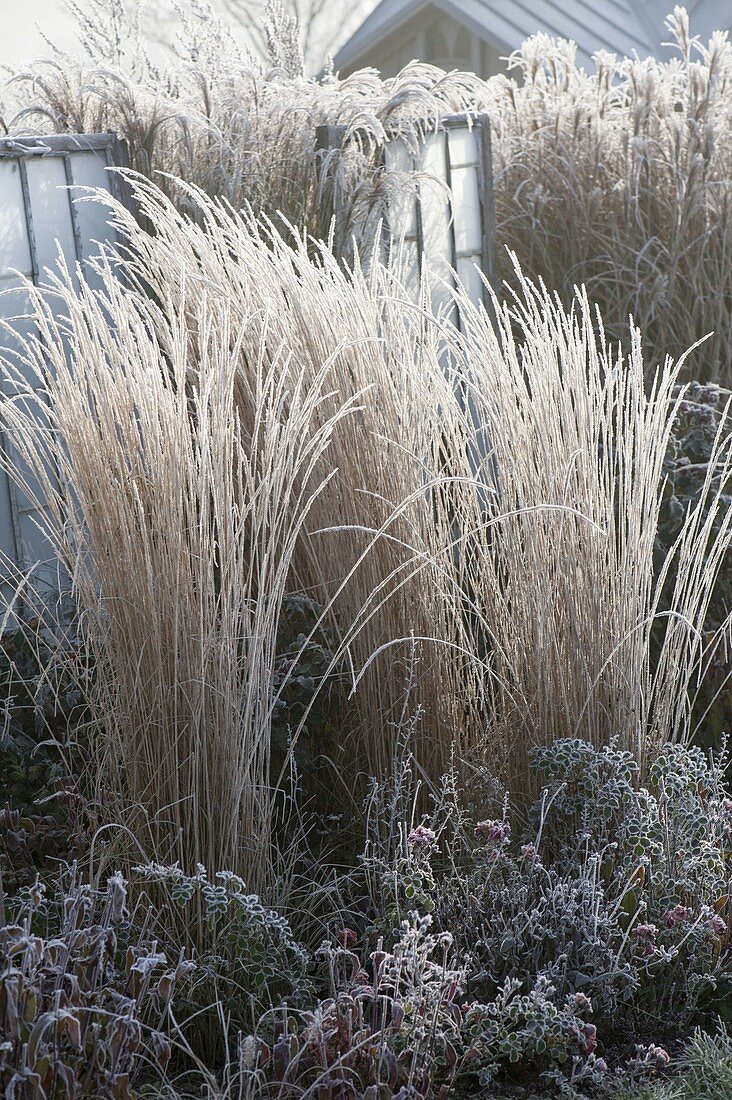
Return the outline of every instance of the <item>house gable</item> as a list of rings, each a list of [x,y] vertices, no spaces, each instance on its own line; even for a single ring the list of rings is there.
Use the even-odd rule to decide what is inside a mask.
[[[461,19],[444,11],[437,3],[421,3],[417,9],[382,35],[374,38],[372,47],[363,49],[345,64],[339,54],[336,65],[342,73],[346,74],[359,68],[373,65],[378,68],[384,78],[393,77],[411,61],[416,59],[428,61],[448,71],[457,69],[471,71],[487,77],[502,69],[501,50]]]
[[[407,61],[414,57],[439,63],[439,51],[434,51],[424,41],[430,25],[441,17],[449,38],[456,23],[466,30],[471,45],[447,50],[447,60],[458,62],[444,67],[465,67],[486,76],[502,68],[498,59],[519,48],[524,39],[537,32],[575,41],[579,63],[591,69],[593,53],[602,49],[624,56],[668,56],[668,48],[661,45],[670,38],[664,24],[672,0],[382,0],[335,57],[336,68],[345,74],[365,65],[380,68],[385,75],[393,75]],[[689,0],[693,33],[706,40],[714,29],[732,29],[732,2],[728,0]]]

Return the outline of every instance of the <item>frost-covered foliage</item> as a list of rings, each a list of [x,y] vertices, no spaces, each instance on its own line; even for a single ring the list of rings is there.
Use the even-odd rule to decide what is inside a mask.
[[[132,932],[127,903],[127,884],[119,873],[109,877],[106,890],[97,891],[81,883],[73,870],[48,897],[43,883],[22,890],[10,903],[10,911],[0,927],[0,1084],[7,1098],[47,1098],[131,1100],[140,1076],[162,1075],[172,1055],[167,1016],[171,1001],[189,981],[194,965],[183,957],[169,958],[154,940]]]
[[[448,774],[428,813],[420,815],[418,771],[405,753],[394,780],[372,790],[368,803],[369,839],[352,889],[366,888],[371,907],[350,926],[341,926],[317,954],[330,994],[315,1010],[265,1015],[243,1045],[239,1072],[252,1088],[278,1087],[287,1098],[310,1086],[325,1096],[508,1096],[513,1084],[533,1082],[538,1095],[621,1096],[625,1087],[653,1095],[652,1080],[669,1072],[672,1046],[696,1022],[708,1019],[731,976],[728,852],[732,814],[720,781],[725,759],[710,763],[697,751],[670,746],[660,758],[648,790],[636,787],[638,764],[627,754],[570,740],[535,758],[546,784],[527,821],[511,823],[498,786],[486,777]],[[477,818],[470,798],[477,796],[490,816]],[[680,851],[689,856],[685,870],[676,863]]]
[[[386,264],[347,274],[329,247],[292,237],[187,187],[197,218],[189,219],[148,179],[128,177],[147,231],[121,203],[112,203],[121,241],[99,263],[95,288],[61,270],[50,294],[28,285],[37,328],[4,370],[16,393],[0,400],[5,429],[24,465],[0,452],[0,463],[32,501],[74,583],[86,645],[97,675],[78,685],[101,734],[92,740],[99,805],[135,832],[145,850],[191,871],[198,865],[234,870],[259,892],[272,877],[271,849],[282,773],[334,672],[354,696],[337,736],[308,744],[348,784],[362,774],[384,778],[393,766],[393,720],[403,705],[403,654],[418,649],[416,697],[425,711],[419,761],[434,782],[445,768],[452,743],[488,762],[519,800],[533,797],[538,783],[528,764],[531,747],[579,734],[598,749],[612,739],[637,756],[643,775],[660,743],[685,738],[691,694],[721,639],[704,637],[709,604],[732,539],[732,511],[725,507],[732,471],[730,420],[722,408],[697,506],[688,512],[665,560],[676,578],[653,572],[668,444],[682,394],[675,391],[680,364],[668,364],[647,393],[638,333],[626,358],[610,345],[584,294],[568,309],[524,278],[518,298],[497,308],[494,322],[458,292],[462,331],[440,315],[406,309],[403,289]],[[321,608],[291,644],[283,635],[293,590],[304,591]],[[44,389],[51,431],[39,430],[35,389]],[[470,379],[470,403],[461,400],[463,379]],[[659,644],[653,624],[669,620]]]
[[[119,130],[130,144],[138,219],[117,203],[113,216],[127,247],[99,260],[95,289],[62,270],[49,297],[29,286],[38,331],[7,370],[19,393],[2,401],[4,429],[37,478],[31,486],[8,456],[0,460],[31,496],[40,492],[53,541],[70,570],[95,677],[74,679],[95,728],[84,777],[98,816],[158,861],[136,871],[150,911],[141,926],[125,917],[124,882],[115,876],[107,902],[93,889],[70,889],[84,913],[70,929],[29,894],[3,928],[7,1091],[40,1081],[47,1094],[125,1095],[140,1067],[170,1057],[190,1092],[229,1097],[502,1097],[515,1085],[573,1096],[604,1094],[628,1081],[637,1094],[669,1070],[675,1042],[718,1010],[730,986],[730,803],[720,781],[725,763],[686,746],[696,686],[724,651],[724,615],[711,610],[732,544],[732,443],[725,395],[677,386],[681,364],[664,366],[650,388],[638,330],[629,330],[627,355],[609,343],[589,297],[602,301],[610,331],[623,335],[629,306],[645,325],[650,365],[716,324],[705,367],[710,375],[728,370],[729,45],[718,40],[695,60],[682,14],[676,16],[680,63],[599,61],[599,76],[581,74],[566,47],[536,38],[521,51],[522,83],[478,81],[414,65],[388,83],[369,73],[309,82],[298,69],[295,43],[274,27],[269,65],[237,57],[223,30],[194,14],[181,58],[160,74],[114,26],[93,28],[91,61],[48,63],[14,85],[30,108],[15,125]],[[462,329],[412,304],[388,267],[346,272],[333,250],[296,232],[302,223],[324,234],[323,178],[315,149],[315,124],[344,123],[348,153],[334,160],[353,223],[384,196],[374,147],[392,127],[413,135],[446,112],[472,106],[493,110],[499,232],[550,291],[510,266],[519,293],[497,304],[494,321],[458,295]],[[311,758],[329,766],[341,852],[357,829],[361,776],[373,776],[361,864],[325,868],[287,827],[283,773]],[[404,654],[410,654],[419,718],[408,727],[416,759],[400,759]],[[21,860],[36,861],[30,819],[11,807],[2,820]],[[353,689],[336,731],[323,735],[324,690],[337,682]],[[16,958],[41,991],[16,1013]],[[221,1033],[215,1065],[203,1063],[200,1032],[215,1017]],[[283,231],[225,202],[291,219]],[[49,431],[32,413],[35,388],[45,391]],[[587,281],[569,308],[549,292]],[[297,914],[295,880],[311,892],[306,919]],[[160,168],[177,174],[161,191],[146,177]],[[166,999],[174,982],[193,1030]],[[724,1039],[712,1078],[725,1080]],[[179,952],[185,943],[196,950],[195,972]],[[18,790],[32,774],[19,764]]]
[[[537,989],[557,1013],[569,998],[592,1011],[593,1029],[603,1051],[644,1038],[664,1043],[680,1036],[724,994],[730,977],[730,870],[727,858],[732,832],[732,805],[723,787],[724,755],[712,764],[699,750],[666,745],[651,769],[648,788],[638,785],[638,765],[631,755],[610,747],[598,750],[581,741],[563,741],[534,753],[534,765],[541,775],[542,792],[525,822],[508,820],[508,804],[495,797],[484,805],[489,816],[477,821],[466,813],[458,782],[448,777],[429,815],[416,825],[405,803],[401,808],[403,845],[400,852],[382,849],[374,832],[363,858],[378,930],[412,902],[431,912],[436,927],[451,930],[457,955],[465,963],[467,996],[491,1005],[509,987],[525,995]],[[387,788],[372,795],[372,817],[393,818],[394,794]]]
[[[545,1081],[577,1084],[602,1080],[606,1066],[595,1055],[595,1027],[586,1021],[592,1005],[582,996],[559,999],[549,980],[539,979],[527,993],[521,993],[522,982],[507,980],[492,1000],[485,1002],[465,999],[466,972],[459,964],[449,932],[434,933],[432,917],[413,913],[402,923],[388,950],[380,939],[365,959],[358,950],[356,932],[344,928],[338,936],[340,946],[325,942],[317,954],[326,972],[330,994],[312,1010],[295,1015],[284,1010],[262,1018],[257,1031],[244,1042],[241,1072],[246,1081],[258,1080],[266,1095],[266,1082],[276,1083],[281,1097],[296,1097],[309,1085],[325,1098],[354,1097],[415,1098],[473,1094],[471,1088],[484,1090],[518,1066],[523,1074],[541,1073]],[[264,1037],[269,1030],[275,1036],[268,1043]]]
[[[373,787],[368,803],[369,835],[360,867],[333,869],[334,888],[317,939],[301,940],[281,913],[255,895],[232,873],[185,875],[177,865],[147,864],[135,869],[129,883],[117,872],[102,891],[82,883],[77,869],[65,870],[51,892],[39,883],[5,900],[7,915],[0,931],[0,1078],[8,1096],[57,1098],[159,1096],[276,1097],[289,1100],[312,1094],[331,1100],[437,1100],[451,1096],[504,1098],[523,1088],[538,1096],[718,1099],[729,1074],[728,1039],[698,1034],[680,1060],[681,1074],[667,1086],[653,1084],[677,1069],[671,1056],[694,1024],[710,1024],[732,980],[728,854],[732,829],[732,804],[719,784],[724,760],[709,762],[697,751],[668,746],[657,763],[650,788],[636,787],[637,764],[628,754],[571,740],[535,757],[546,786],[528,818],[516,817],[497,783],[485,773],[453,768],[422,813],[419,770],[404,749],[393,781]],[[205,931],[203,949],[193,960],[181,947],[191,910],[199,906]],[[176,930],[166,910],[172,906],[181,918]]]
[[[268,1045],[257,1035],[250,1037],[250,1048],[257,1058],[247,1070],[277,1084],[279,1097],[295,1097],[312,1087],[323,1098],[367,1096],[391,1097],[446,1095],[460,1068],[463,1052],[460,1027],[463,1018],[456,1002],[464,977],[450,960],[451,937],[430,932],[431,918],[413,916],[401,929],[390,951],[378,944],[366,963],[348,946],[350,929],[341,934],[341,945],[325,942],[318,954],[326,974],[329,993],[314,1009],[293,1017],[286,1010],[260,1022],[260,1027],[274,1025],[274,1041]]]

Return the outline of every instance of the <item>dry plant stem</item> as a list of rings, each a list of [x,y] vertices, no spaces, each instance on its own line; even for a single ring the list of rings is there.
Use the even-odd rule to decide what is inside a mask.
[[[293,250],[273,228],[255,229],[251,218],[239,216],[188,188],[189,202],[197,202],[200,227],[194,227],[168,202],[161,220],[161,197],[155,188],[139,179],[136,199],[149,222],[170,224],[170,233],[159,231],[154,238],[142,235],[125,211],[118,211],[121,232],[132,235],[138,260],[127,266],[126,275],[161,298],[170,279],[181,280],[187,271],[197,270],[212,294],[220,293],[248,327],[251,343],[287,347],[297,363],[314,365],[332,357],[331,395],[320,408],[318,417],[330,417],[349,394],[367,393],[349,431],[336,432],[329,452],[335,474],[311,510],[307,528],[313,537],[302,540],[292,561],[292,585],[311,591],[327,606],[335,599],[334,615],[347,642],[351,622],[386,584],[387,606],[374,621],[360,621],[358,636],[348,650],[353,667],[360,667],[381,643],[408,633],[460,640],[462,625],[440,589],[423,578],[390,593],[387,579],[395,569],[404,569],[416,551],[437,562],[441,547],[450,539],[449,521],[429,507],[427,484],[445,477],[449,453],[441,453],[443,432],[465,430],[458,418],[451,427],[440,411],[457,400],[439,365],[440,331],[433,321],[408,308],[408,299],[383,268],[349,278],[326,248],[310,259],[312,245],[302,240]],[[402,694],[401,673],[390,656],[373,667],[368,691],[359,696],[353,758],[374,774],[387,773],[392,753],[386,735],[389,705]],[[460,741],[466,730],[462,687],[455,675],[455,662],[435,651],[425,658],[425,704],[431,716],[421,753],[436,769],[442,764],[446,728]],[[235,397],[245,433],[249,433],[258,409],[246,361],[236,380]],[[196,298],[199,284],[188,280],[185,292]],[[371,535],[389,522],[389,539]],[[340,529],[329,536],[315,533],[335,525]],[[194,324],[188,331],[193,349],[197,340]],[[460,439],[449,450],[465,449]]]

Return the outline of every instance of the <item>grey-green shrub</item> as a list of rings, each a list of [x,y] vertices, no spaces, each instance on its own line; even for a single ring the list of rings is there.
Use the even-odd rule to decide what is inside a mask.
[[[219,871],[209,878],[205,868],[199,867],[194,875],[187,875],[176,865],[144,864],[133,869],[141,881],[162,887],[166,902],[180,908],[182,925],[201,905],[206,926],[205,942],[197,958],[199,982],[211,981],[227,1014],[242,1021],[254,1011],[269,1008],[283,1000],[299,1007],[314,994],[309,975],[312,961],[308,952],[295,938],[287,920],[250,892],[240,877],[231,872]]]
[[[631,755],[609,747],[598,750],[583,742],[567,740],[533,754],[543,788],[526,821],[510,816],[510,808],[495,797],[478,820],[466,820],[455,780],[446,784],[420,825],[406,807],[396,850],[380,851],[376,832],[364,856],[367,884],[378,884],[374,907],[380,932],[388,915],[401,912],[413,900],[431,911],[436,928],[450,929],[458,957],[465,960],[467,996],[490,1004],[508,981],[527,994],[540,982],[551,988],[555,1008],[568,996],[581,995],[591,1002],[598,1038],[605,1048],[649,1039],[657,1043],[676,1039],[715,1008],[715,993],[723,994],[732,972],[728,853],[732,826],[732,805],[723,786],[724,755],[711,762],[697,749],[666,745],[651,769],[648,787],[638,785],[638,767]],[[391,800],[386,788],[380,806],[376,794],[371,813],[378,815]]]

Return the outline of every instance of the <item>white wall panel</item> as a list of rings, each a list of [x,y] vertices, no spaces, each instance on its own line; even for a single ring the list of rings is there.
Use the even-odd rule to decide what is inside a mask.
[[[18,370],[17,353],[22,351],[21,337],[26,338],[33,334],[34,328],[29,315],[31,310],[30,297],[24,283],[16,276],[7,274],[5,278],[0,278],[0,355],[5,357]]]
[[[83,191],[79,191],[75,204],[75,213],[78,224],[86,280],[93,286],[97,286],[100,280],[88,262],[98,255],[100,250],[99,244],[109,238],[108,217],[106,208],[96,201],[85,200]],[[79,188],[99,188],[110,191],[110,173],[106,171],[107,159],[103,151],[88,151],[76,154],[71,161],[73,184]]]
[[[76,261],[76,250],[71,208],[72,196],[68,189],[63,157],[37,157],[27,159],[28,187],[34,224],[37,228],[35,242],[39,272],[42,280],[44,267],[56,268],[59,251],[70,268]]]
[[[404,238],[417,238],[417,218],[416,214],[415,189],[410,177],[415,172],[415,162],[413,154],[403,139],[396,138],[386,144],[384,153],[386,167],[395,177],[395,183],[390,194],[390,223],[395,239]],[[399,178],[403,176],[402,187],[399,187]]]
[[[388,213],[389,230],[394,246],[402,246],[405,241],[415,241],[420,271],[426,276],[434,309],[450,309],[457,323],[451,291],[458,277],[474,302],[486,304],[487,296],[481,272],[490,280],[493,272],[492,242],[494,233],[490,171],[490,152],[487,119],[474,120],[470,125],[466,117],[446,120],[439,132],[426,134],[415,155],[399,137],[387,143],[384,157],[387,170],[401,173],[414,172],[412,183],[390,197]],[[418,292],[419,281],[416,276],[409,280],[414,293]],[[393,246],[392,252],[402,256],[403,250]]]
[[[466,126],[454,126],[448,132],[448,136],[450,155],[450,160],[452,168],[468,166],[477,166],[479,159],[479,155],[476,131],[475,127],[470,129]]]
[[[454,168],[451,173],[452,206],[455,213],[454,226],[456,255],[471,251],[479,255],[481,250],[482,228],[477,168]]]
[[[432,309],[437,312],[441,309],[452,311],[450,288],[452,284],[451,205],[448,184],[447,138],[444,132],[426,136],[423,146],[420,164],[419,201],[419,211],[422,223],[422,245],[425,270],[429,284]]]
[[[425,277],[434,310],[448,310],[457,324],[461,322],[452,296],[458,277],[473,300],[492,310],[491,296],[486,286],[495,286],[495,229],[489,123],[486,115],[469,118],[464,115],[443,118],[437,131],[428,131],[421,140],[408,142],[397,133],[383,144],[383,166],[389,177],[381,246],[375,251],[391,263],[410,297],[419,297],[421,277]],[[327,155],[342,147],[347,138],[345,127],[323,126],[317,128],[318,149]],[[373,220],[367,216],[353,234],[362,257],[371,254]],[[345,222],[345,212],[339,209],[338,191],[333,188],[333,210],[336,226]],[[336,232],[336,248],[348,255],[353,242],[340,240]],[[330,171],[331,157],[323,157],[324,172]]]
[[[0,280],[7,279],[14,270],[27,275],[32,274],[32,263],[24,209],[24,201],[19,161],[14,160],[0,161]]]
[[[0,139],[0,318],[10,326],[11,331],[0,329],[0,358],[7,366],[1,385],[5,394],[13,394],[16,385],[7,370],[20,369],[16,354],[21,348],[19,337],[34,334],[28,293],[13,272],[17,270],[42,288],[49,281],[44,269],[56,269],[59,253],[72,271],[77,262],[84,264],[100,250],[97,242],[110,240],[106,208],[99,203],[75,202],[73,187],[99,187],[111,191],[111,175],[105,170],[121,150],[113,134]],[[0,444],[20,479],[27,478],[29,494],[0,471],[0,620],[18,577],[29,574],[28,594],[35,591],[44,603],[55,602],[61,580],[51,546],[43,532],[44,515],[37,498],[44,499],[40,486],[14,448],[10,431],[0,433]],[[34,391],[26,397],[42,432],[48,428],[42,379],[26,378]],[[28,595],[25,606],[33,608],[38,601]]]

